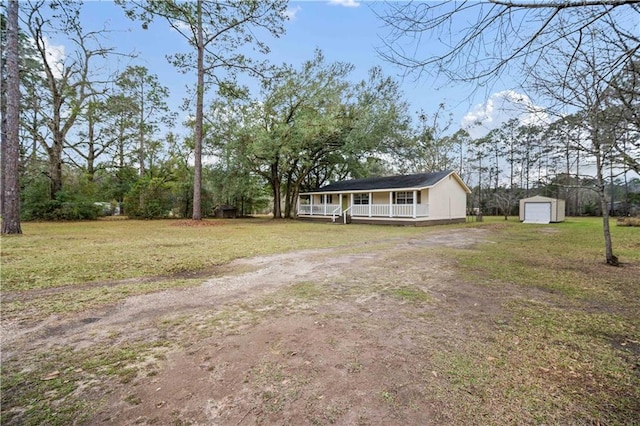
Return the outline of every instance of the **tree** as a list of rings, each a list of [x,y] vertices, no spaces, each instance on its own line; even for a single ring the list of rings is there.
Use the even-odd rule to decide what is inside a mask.
[[[602,64],[610,61],[608,46],[599,40],[599,33],[594,31],[583,37],[591,39],[586,44],[582,35],[579,40],[566,39],[567,43],[574,56],[572,68],[566,72],[553,67],[556,59],[566,55],[566,48],[555,48],[549,51],[545,60],[546,66],[539,69],[536,76],[537,89],[551,98],[555,98],[563,107],[570,106],[578,112],[562,119],[572,121],[581,131],[575,141],[576,147],[594,161],[595,175],[594,187],[599,197],[599,206],[602,213],[606,263],[617,267],[619,261],[613,252],[609,223],[609,208],[607,202],[605,166],[614,160],[615,144],[613,128],[618,124],[619,114],[612,115],[606,104],[607,92],[612,77]],[[560,117],[564,110],[556,112]]]
[[[219,105],[209,116],[214,118],[212,124],[221,127],[211,131],[212,146],[233,152],[247,168],[264,179],[272,192],[274,218],[294,217],[297,198],[301,188],[313,189],[338,175],[345,177],[351,169],[360,169],[366,159],[387,152],[396,140],[396,136],[406,123],[406,105],[402,102],[397,83],[382,74],[379,68],[372,69],[367,79],[353,85],[348,78],[353,68],[350,63],[326,63],[322,52],[317,51],[315,57],[296,69],[287,66],[281,69],[276,78],[265,81],[260,99]]]
[[[577,39],[591,28],[604,24],[610,26],[626,43],[616,45],[616,53],[611,65],[625,64],[640,47],[636,29],[640,6],[638,0],[586,0],[574,1],[556,0],[546,1],[491,0],[467,2],[432,2],[388,3],[388,9],[378,16],[390,30],[378,52],[385,60],[400,66],[408,73],[442,75],[451,80],[488,83],[496,80],[511,66],[522,67],[524,79],[529,78],[528,68],[544,59],[547,48],[562,45],[569,36]],[[564,72],[572,66],[572,54],[555,65]],[[432,47],[430,40],[447,45],[444,50]],[[584,43],[580,40],[574,49],[580,49]],[[463,22],[467,23],[460,28],[453,26]],[[608,73],[614,73],[614,68],[609,66]]]
[[[17,0],[10,0],[7,6],[7,17],[6,72],[7,76],[6,99],[6,125],[2,143],[2,168],[1,172],[4,178],[2,189],[3,194],[2,211],[2,234],[21,234],[20,217],[19,173],[18,169],[19,151],[20,89],[19,62],[19,33],[18,22],[19,6]]]
[[[616,265],[617,260],[612,251],[602,170],[606,162],[611,160],[611,152],[620,148],[616,141],[604,133],[604,117],[606,90],[614,86],[614,78],[622,75],[625,69],[629,71],[640,50],[640,38],[637,34],[637,22],[640,15],[640,2],[627,0],[603,0],[534,2],[514,0],[493,0],[486,2],[456,2],[395,4],[382,18],[392,30],[380,53],[384,58],[405,68],[407,72],[427,73],[444,76],[450,80],[489,84],[499,79],[508,68],[522,76],[521,84],[533,86],[534,90],[557,102],[556,112],[566,115],[569,108],[577,108],[590,144],[582,144],[588,154],[594,156],[596,165],[596,182],[602,210],[607,264]],[[436,49],[430,50],[437,53],[421,57],[415,45],[407,47],[406,37],[415,43],[425,45],[423,38],[430,37],[443,40],[448,47],[443,52]],[[462,29],[453,29],[452,22],[461,22],[453,18],[461,18],[470,23]],[[627,151],[621,150],[622,158],[634,157]],[[540,72],[548,74],[541,79]]]
[[[28,5],[23,21],[34,44],[39,58],[44,86],[36,89],[40,91],[35,96],[45,101],[38,105],[38,110],[33,112],[41,117],[26,125],[32,137],[38,141],[46,152],[49,161],[50,199],[54,200],[62,188],[63,151],[67,145],[67,136],[93,93],[90,64],[98,57],[106,57],[112,49],[102,47],[99,40],[100,32],[83,32],[80,20],[80,4],[69,0],[49,3],[43,0],[22,3]],[[47,34],[62,31],[76,47],[73,54],[57,61],[52,59]],[[49,7],[52,13],[51,17],[45,16],[43,9]]]
[[[74,142],[69,142],[68,146],[85,164],[77,164],[73,156],[70,160],[83,169],[89,182],[93,182],[96,172],[99,157],[106,153],[110,147],[111,140],[106,137],[106,133],[101,125],[105,120],[105,106],[103,101],[94,93],[86,104],[79,121],[85,124],[86,128],[78,133],[78,139]]]
[[[446,135],[452,123],[451,115],[445,115],[446,109],[445,104],[440,104],[436,112],[430,117],[424,110],[418,113],[416,129],[412,129],[411,134],[406,140],[406,145],[401,148],[402,152],[398,153],[398,160],[402,163],[400,171],[414,173],[431,172],[441,170],[452,169],[456,163],[453,157],[455,138]]]
[[[282,23],[285,18],[286,0],[268,1],[206,2],[199,0],[192,2],[183,2],[175,0],[138,0],[129,2],[120,1],[129,17],[133,19],[140,19],[145,27],[156,17],[164,18],[175,31],[185,38],[195,51],[190,53],[177,53],[169,59],[174,65],[185,72],[195,69],[196,75],[196,98],[194,132],[194,175],[193,220],[202,219],[201,204],[203,120],[204,94],[207,87],[213,85],[224,87],[229,85],[228,80],[233,78],[237,72],[248,72],[261,75],[266,69],[265,64],[257,62],[246,56],[242,51],[247,45],[252,46],[260,52],[266,54],[269,50],[267,44],[259,37],[259,31],[263,30],[276,37],[285,32]],[[209,84],[205,85],[205,76],[209,78]]]
[[[616,138],[619,142],[614,145],[616,155],[620,157],[620,162],[628,169],[635,171],[635,173],[640,174],[640,55],[639,51],[634,56],[610,82],[605,101],[610,114],[618,117],[618,124],[615,128],[616,132]],[[610,38],[606,41],[612,44],[615,40]]]
[[[172,125],[175,120],[175,115],[170,113],[166,101],[169,95],[168,89],[160,84],[156,75],[149,73],[147,67],[137,66],[128,66],[118,77],[116,81],[122,95],[133,102],[131,106],[137,113],[130,123],[137,133],[138,147],[137,151],[138,155],[139,175],[144,177],[145,171],[146,152],[148,141],[159,129],[159,124]]]

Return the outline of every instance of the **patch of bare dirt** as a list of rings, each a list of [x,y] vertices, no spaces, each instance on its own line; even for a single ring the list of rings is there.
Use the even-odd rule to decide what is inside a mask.
[[[226,224],[226,223],[222,221],[200,220],[178,220],[170,224],[171,226],[182,227],[203,227],[218,226],[222,226]]]
[[[135,378],[124,383],[114,380],[83,386],[83,397],[97,409],[85,424],[192,424],[217,425],[266,424],[440,424],[452,421],[454,410],[439,385],[448,372],[437,370],[432,358],[455,352],[468,338],[495,333],[496,323],[502,320],[501,301],[514,295],[461,280],[456,274],[454,262],[438,253],[440,247],[471,248],[491,231],[478,228],[424,234],[369,248],[313,250],[236,260],[226,270],[238,269],[249,272],[212,277],[195,288],[166,291],[129,298],[116,306],[67,318],[52,317],[39,326],[3,334],[3,362],[35,351],[44,353],[66,345],[76,352],[106,345],[116,347],[132,342],[157,343],[164,353],[150,364],[142,353]]]

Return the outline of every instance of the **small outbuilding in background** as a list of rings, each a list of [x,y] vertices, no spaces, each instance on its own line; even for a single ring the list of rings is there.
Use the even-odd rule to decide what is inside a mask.
[[[214,210],[214,216],[217,218],[236,218],[237,216],[237,209],[235,206],[223,205],[219,205],[221,206],[217,206]]]
[[[542,223],[561,222],[565,220],[565,201],[561,199],[552,198],[541,196],[535,196],[533,197],[525,198],[520,200],[519,209],[519,220],[525,223]]]

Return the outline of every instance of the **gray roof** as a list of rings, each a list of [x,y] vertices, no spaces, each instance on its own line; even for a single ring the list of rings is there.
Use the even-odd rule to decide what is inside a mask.
[[[444,178],[451,174],[452,170],[445,171],[407,175],[403,175],[384,177],[378,177],[340,181],[325,186],[311,192],[336,192],[355,191],[378,190],[390,189],[421,188],[431,187]]]

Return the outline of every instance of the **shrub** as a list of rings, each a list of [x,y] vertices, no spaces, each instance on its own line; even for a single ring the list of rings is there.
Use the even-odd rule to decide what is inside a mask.
[[[53,200],[49,199],[49,185],[47,181],[42,180],[33,183],[24,189],[22,193],[21,218],[26,221],[35,220],[47,220],[51,221],[62,220],[93,220],[97,219],[101,212],[101,208],[95,205],[92,200],[80,194],[74,194],[64,191],[60,191]]]
[[[623,226],[640,227],[640,218],[638,217],[627,217],[623,218],[618,218],[617,221],[617,226]]]
[[[143,178],[136,183],[132,189],[127,194],[124,201],[124,207],[128,217],[147,219],[160,218],[168,216],[173,206],[173,197],[168,183],[164,180],[160,178]]]

